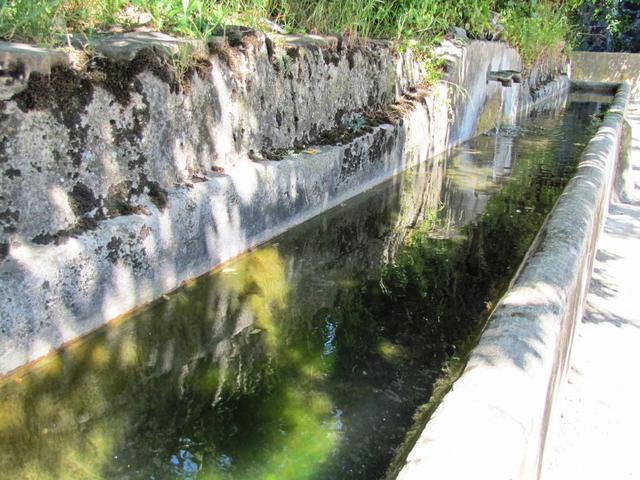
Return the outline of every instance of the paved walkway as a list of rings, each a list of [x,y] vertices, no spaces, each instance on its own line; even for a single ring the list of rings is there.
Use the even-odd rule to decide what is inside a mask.
[[[613,202],[609,210],[603,235],[600,240],[584,317],[577,328],[567,381],[561,387],[548,435],[541,480],[600,479],[640,479],[640,104],[634,104],[627,115],[633,129],[632,163],[635,186],[631,203]]]

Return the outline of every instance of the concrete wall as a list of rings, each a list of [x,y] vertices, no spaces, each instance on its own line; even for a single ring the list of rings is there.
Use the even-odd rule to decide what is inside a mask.
[[[461,376],[446,395],[417,441],[398,477],[403,480],[433,478],[505,480],[538,478],[550,412],[560,380],[564,375],[575,325],[582,315],[582,305],[589,281],[598,238],[608,206],[630,89],[622,84],[602,125],[583,153],[577,174],[571,181],[536,238],[509,290],[494,311]]]
[[[0,220],[4,231],[0,240],[0,373],[8,371],[94,329],[117,316],[154,299],[215,266],[417,163],[544,100],[567,91],[568,80],[560,74],[563,63],[538,66],[530,82],[506,87],[488,78],[489,71],[521,69],[517,52],[501,43],[473,42],[461,48],[447,42],[437,52],[448,60],[445,80],[429,88],[421,87],[421,68],[409,52],[399,55],[384,41],[359,45],[341,45],[335,37],[271,37],[250,30],[224,40],[216,37],[209,42],[209,55],[186,84],[171,76],[166,57],[144,48],[145,42],[106,43],[92,47],[110,57],[91,60],[79,71],[41,61],[46,51],[26,68],[18,68],[15,56],[3,59],[2,139],[0,143]],[[170,40],[153,38],[154,49],[174,47]],[[368,126],[349,132],[350,123],[368,120]],[[275,162],[264,158],[276,153],[284,158]]]
[[[578,81],[587,81],[617,83],[626,82],[631,86],[631,92],[634,97],[640,97],[640,54],[626,53],[590,52],[576,52],[571,53],[570,59],[571,63],[571,79]]]

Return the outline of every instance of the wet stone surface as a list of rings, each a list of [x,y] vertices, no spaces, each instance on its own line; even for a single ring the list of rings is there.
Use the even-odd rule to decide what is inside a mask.
[[[3,379],[0,384],[0,468],[8,478],[250,478],[381,478],[411,423],[415,408],[427,401],[445,360],[458,353],[458,346],[474,331],[507,285],[550,208],[574,170],[577,157],[597,125],[596,104],[572,104],[566,113],[544,112],[520,126],[476,138],[454,150],[451,156],[430,161],[308,222],[226,266],[203,277],[127,319],[96,332],[59,353]]]

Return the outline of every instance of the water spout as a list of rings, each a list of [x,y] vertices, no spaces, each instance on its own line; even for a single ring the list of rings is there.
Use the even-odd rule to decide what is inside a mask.
[[[492,81],[499,81],[503,87],[509,87],[516,83],[522,83],[522,74],[520,71],[512,70],[501,70],[493,71],[489,70],[487,76],[487,82]]]

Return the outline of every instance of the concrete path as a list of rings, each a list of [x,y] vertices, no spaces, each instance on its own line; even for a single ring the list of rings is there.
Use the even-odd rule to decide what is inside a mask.
[[[609,210],[603,235],[600,240],[584,317],[577,327],[567,380],[561,387],[549,430],[541,476],[542,480],[597,479],[640,479],[640,202],[640,103],[634,103],[627,117],[633,128],[632,160],[635,188],[632,194],[632,204],[613,201]]]

